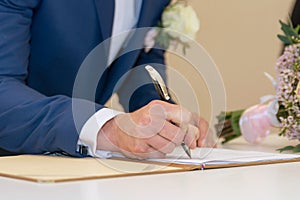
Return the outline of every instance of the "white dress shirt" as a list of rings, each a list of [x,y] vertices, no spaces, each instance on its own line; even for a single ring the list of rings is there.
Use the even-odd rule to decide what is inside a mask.
[[[113,26],[110,47],[108,62],[109,66],[117,56],[122,46],[126,40],[128,36],[130,30],[135,27],[139,18],[142,2],[142,0],[115,0],[115,5]],[[96,157],[105,158],[111,157],[111,152],[96,149],[97,145],[97,136],[99,131],[105,123],[117,115],[123,113],[121,112],[107,108],[103,108],[90,117],[81,130],[79,139],[78,144],[84,145],[88,147],[88,151],[89,155]]]

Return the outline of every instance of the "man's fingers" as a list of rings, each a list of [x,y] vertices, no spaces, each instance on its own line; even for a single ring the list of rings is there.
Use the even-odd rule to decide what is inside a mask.
[[[207,137],[209,133],[208,134],[209,126],[209,125],[207,121],[202,118],[200,118],[199,123],[199,130],[200,134],[197,144],[197,146],[202,147],[204,144],[205,140]]]
[[[163,137],[172,142],[177,146],[179,146],[182,142],[183,141],[185,136],[185,132],[179,127],[169,122],[166,122],[163,128],[158,134]]]
[[[135,157],[139,159],[154,158],[165,158],[166,154],[160,151],[149,146],[147,152],[141,153],[135,153],[137,152],[130,153]]]
[[[164,158],[166,154],[154,148],[146,143],[146,140],[136,140],[136,143],[131,146],[130,148],[126,149],[120,149],[120,151],[126,156],[134,159],[138,159],[155,158]]]
[[[188,146],[193,149],[197,147],[196,142],[199,137],[199,130],[198,128],[194,126],[189,124],[187,127],[186,134],[184,139],[184,143]]]
[[[151,102],[146,106],[132,113],[115,117],[119,120],[116,127],[120,134],[109,134],[117,137],[111,139],[116,146],[120,148],[118,151],[129,157],[141,159],[146,158],[163,158],[167,154],[173,152],[175,148],[183,142],[190,148],[196,148],[196,146],[210,145],[212,144],[212,140],[208,131],[208,124],[204,119],[200,118],[198,114],[190,112],[186,109],[180,106],[157,100]]]
[[[155,149],[165,154],[171,153],[175,149],[176,145],[170,141],[164,138],[159,135],[157,135],[147,140],[147,143]]]
[[[216,148],[217,146],[217,141],[216,136],[212,130],[210,129],[209,129],[205,139],[202,142],[202,147],[211,147]]]
[[[165,114],[166,120],[174,123],[179,126],[184,125],[186,125],[192,122],[193,120],[193,113],[192,113],[185,108],[178,105],[172,104],[166,102],[154,100],[154,101],[151,102],[150,107],[160,107],[160,109],[162,109]]]
[[[153,148],[150,148],[148,153],[145,155],[144,155],[145,157],[143,158],[165,158],[166,156],[166,154],[159,151]]]

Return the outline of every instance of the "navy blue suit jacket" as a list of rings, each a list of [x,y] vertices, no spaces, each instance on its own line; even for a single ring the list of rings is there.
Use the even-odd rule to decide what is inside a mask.
[[[294,26],[297,27],[295,26],[300,25],[300,0],[296,0],[292,13],[291,19]]]
[[[90,74],[91,77],[104,73],[96,87],[96,92],[92,99],[89,95],[72,98],[74,82],[79,68],[86,57],[98,44],[110,37],[112,25],[111,17],[114,7],[106,5],[107,0],[0,0],[0,149],[16,153],[29,153],[36,154],[48,152],[62,151],[74,156],[83,156],[76,152],[76,146],[80,130],[88,118],[96,111],[102,108],[104,103],[108,100],[121,77],[133,67],[148,63],[159,63],[164,64],[164,51],[157,49],[153,49],[148,54],[139,49],[130,52],[120,57],[108,68],[99,65],[96,70],[102,69],[98,72]],[[140,17],[137,27],[152,27],[157,25],[164,7],[168,5],[169,0],[143,0]],[[130,100],[129,111],[135,110],[158,97],[152,85],[145,85],[135,91]],[[138,43],[142,47],[144,34],[132,37],[129,43]],[[74,108],[80,115],[75,124],[73,117]],[[107,59],[107,49],[103,49],[103,54],[98,59]],[[80,89],[89,88],[89,82]],[[95,110],[88,109],[93,105]],[[125,90],[119,90],[121,94]]]

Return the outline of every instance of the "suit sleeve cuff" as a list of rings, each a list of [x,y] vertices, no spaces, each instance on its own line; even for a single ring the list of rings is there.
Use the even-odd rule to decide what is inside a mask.
[[[121,112],[107,108],[102,108],[89,118],[85,124],[84,125],[80,133],[79,139],[78,141],[78,145],[82,145],[87,146],[88,150],[88,155],[95,157],[104,158],[108,158],[112,156],[112,153],[108,151],[102,150],[98,150],[96,149],[97,145],[97,136],[99,131],[106,122],[113,118],[117,115],[124,113],[122,112]]]

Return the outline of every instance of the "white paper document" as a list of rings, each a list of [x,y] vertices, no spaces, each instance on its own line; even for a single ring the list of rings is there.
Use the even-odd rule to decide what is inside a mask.
[[[181,148],[177,148],[173,153],[168,155],[165,159],[148,159],[151,161],[169,163],[179,164],[198,165],[213,166],[211,165],[241,164],[265,162],[282,161],[287,160],[300,159],[300,154],[290,154],[272,153],[268,153],[253,151],[248,151],[232,150],[217,148],[198,148],[191,151],[192,155],[192,159],[188,158]]]

